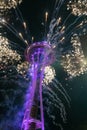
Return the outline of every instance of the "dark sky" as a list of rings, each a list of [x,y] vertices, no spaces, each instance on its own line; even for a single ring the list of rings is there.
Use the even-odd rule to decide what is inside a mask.
[[[34,36],[37,41],[41,38],[39,37],[42,37],[45,30],[45,28],[43,24],[45,21],[44,22],[45,18],[45,12],[48,11],[49,13],[49,17],[47,25],[48,23],[49,25],[50,18],[52,14],[52,11],[54,6],[54,2],[50,0],[40,0],[34,1],[36,0],[31,0],[27,1],[29,0],[24,0],[21,5],[21,8],[23,16],[27,23],[30,30],[31,35]]]

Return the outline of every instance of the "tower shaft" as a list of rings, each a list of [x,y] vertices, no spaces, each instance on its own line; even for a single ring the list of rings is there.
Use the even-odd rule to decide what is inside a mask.
[[[23,126],[22,130],[34,130],[39,129],[44,130],[44,126],[43,128],[44,124],[43,115],[43,111],[42,96],[42,85],[43,73],[44,69],[41,69],[41,66],[37,66],[35,63],[33,67],[32,65],[32,68],[31,68],[33,72],[32,73],[32,82],[31,86],[32,84],[32,89],[31,89],[29,102],[26,110],[23,122]],[[38,112],[39,114],[40,117],[38,119]],[[39,107],[40,105],[40,111],[38,111]]]
[[[40,42],[36,43],[35,43],[26,49],[26,57],[27,61],[31,64],[31,80],[32,78],[31,83],[31,89],[30,96],[24,117],[22,126],[22,130],[35,130],[39,129],[44,130],[44,120],[43,111],[42,94],[42,83],[44,71],[45,66],[46,66],[52,63],[54,59],[54,56],[53,55],[51,46],[44,41],[45,42],[38,43]],[[40,113],[39,111],[40,109]]]

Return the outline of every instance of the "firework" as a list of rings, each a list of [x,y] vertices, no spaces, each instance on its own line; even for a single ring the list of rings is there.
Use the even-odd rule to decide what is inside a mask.
[[[83,52],[81,45],[80,39],[79,38],[77,34],[74,34],[71,38],[71,42],[73,49],[66,54],[62,56],[62,63],[61,63],[64,69],[68,74],[70,77],[70,78],[78,76],[81,74],[84,74],[87,70],[87,63],[84,55]]]
[[[9,43],[8,39],[4,37],[0,36],[0,70],[4,70],[8,68],[10,66],[15,66],[16,69],[19,74],[21,74],[25,79],[26,77],[26,75],[29,67],[29,63],[25,61],[22,61],[22,58],[20,54],[18,54],[16,50],[12,50],[11,45],[11,43]],[[48,85],[54,78],[56,74],[55,75],[55,71],[51,66],[47,66],[46,68],[45,66],[45,70],[43,83],[47,84]]]
[[[67,115],[65,106],[65,102],[66,102],[68,107],[70,107],[70,100],[71,100],[65,89],[63,87],[61,83],[55,78],[53,80],[48,86],[44,85],[43,86],[43,93],[44,97],[43,100],[44,104],[44,108],[49,117],[53,120],[53,124],[56,124],[54,125],[59,126],[59,121],[58,123],[57,116],[55,116],[59,113],[61,114],[59,115],[60,117],[63,121],[64,124],[67,120]],[[63,96],[63,98],[65,101],[64,103],[62,99],[62,98]],[[56,109],[56,112],[54,112],[54,109]],[[59,96],[60,94],[60,98]]]
[[[43,85],[47,85],[48,87],[49,83],[51,83],[54,78],[55,80],[56,73],[54,68],[50,66],[46,66],[44,72],[43,81]],[[28,79],[31,75],[32,77],[32,71],[30,71],[31,67],[30,67],[28,71],[29,74]],[[29,65],[28,64],[28,66],[29,66]]]
[[[82,15],[87,15],[87,0],[73,0],[69,1],[69,2],[67,6],[68,11],[70,9],[71,9],[73,14],[75,15],[79,15],[77,16]]]
[[[60,55],[62,52],[64,48],[66,43],[70,41],[69,40],[72,35],[72,34],[76,33],[80,35],[85,34],[87,33],[87,29],[86,31],[87,25],[87,19],[85,15],[83,15],[87,13],[85,12],[87,11],[83,11],[83,13],[79,13],[78,17],[74,17],[72,14],[72,13],[73,12],[66,10],[70,8],[68,7],[70,4],[67,5],[67,4],[65,0],[61,1],[56,1],[55,8],[52,18],[49,25],[49,28],[47,36],[47,40],[51,45],[52,43],[53,48],[57,48],[58,55]],[[81,6],[81,4],[79,5],[78,1],[80,1],[80,3],[84,4],[85,8],[87,7],[86,0],[85,0],[81,2],[80,0],[75,1],[74,0],[70,1],[71,5],[72,3],[78,3],[79,6]],[[65,14],[64,12],[64,16],[61,12],[61,10],[65,12],[67,13]],[[84,10],[84,8],[82,9]],[[72,2],[73,1],[75,2]]]
[[[15,51],[17,50],[12,50],[10,46],[10,43],[9,43],[7,38],[0,36],[0,71],[2,69],[7,65],[8,66],[9,65],[13,65],[15,63],[16,65],[19,61],[20,63],[21,58],[20,55]]]
[[[22,63],[17,65],[17,69],[18,73],[20,73],[25,79],[26,77],[26,76],[29,66],[28,62],[24,61],[26,62],[22,62]]]
[[[17,51],[12,49],[11,47],[11,43],[9,43],[8,39],[2,36],[0,36],[0,71],[4,72],[5,74],[5,70],[6,72],[9,68],[10,69],[10,73],[14,71],[13,70],[12,68],[15,68],[17,72],[23,76],[25,78],[26,73],[27,73],[28,68],[28,64],[25,60],[23,63],[22,58],[20,54],[19,55]]]
[[[21,0],[0,0],[0,11],[4,11],[8,9],[15,8],[17,8],[15,7],[23,1]]]
[[[45,15],[45,22],[47,22],[48,18],[48,12],[46,12]]]
[[[53,78],[54,79],[56,75],[55,69],[53,67],[49,66],[47,66],[46,68],[45,66],[44,75],[43,83],[47,85],[52,82]]]
[[[65,25],[61,26],[61,17],[57,18],[59,19],[54,19],[56,18],[52,19],[51,23],[50,21],[49,31],[47,37],[48,43],[49,41],[52,45],[53,43],[53,47],[56,45],[56,46],[59,45],[61,42],[62,44],[65,38],[64,36],[65,30],[65,26],[63,26]],[[57,45],[55,44],[57,43]]]

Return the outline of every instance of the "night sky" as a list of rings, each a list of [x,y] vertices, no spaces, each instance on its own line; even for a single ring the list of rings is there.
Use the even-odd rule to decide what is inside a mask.
[[[54,2],[51,2],[50,1],[51,0],[44,0],[46,1],[40,0],[42,1],[37,0],[39,1],[29,0],[31,1],[25,0],[25,2],[24,0],[20,6],[23,16],[23,17],[27,23],[30,31],[30,34],[35,37],[35,41],[37,41],[41,40],[42,36],[43,38],[44,29],[45,31],[44,26],[43,24],[45,20],[45,15],[44,15],[46,11],[49,13],[49,17],[47,25],[49,25],[49,24],[51,17],[52,13],[51,13],[53,9],[54,5]],[[51,3],[49,5],[49,1]]]
[[[70,104],[71,105],[69,109],[67,106],[67,123],[63,124],[64,130],[87,130],[87,74],[84,74],[80,76],[76,77],[72,79],[67,79],[67,75],[64,71],[60,64],[59,65],[59,61],[58,63],[54,63],[54,65],[53,65],[55,68],[57,76],[56,76],[57,78],[62,84],[65,89],[69,95],[71,99]],[[20,11],[21,10],[23,17],[26,22],[30,33],[29,34],[29,35],[34,36],[35,40],[33,41],[42,41],[40,40],[44,38],[43,37],[45,29],[44,24],[43,26],[44,20],[44,14],[47,10],[49,13],[49,17],[47,25],[47,31],[49,26],[49,25],[52,15],[54,4],[53,0],[23,0],[22,4],[19,7]],[[49,123],[49,130],[58,130],[58,126],[57,128],[54,124],[50,125],[52,122],[47,116],[45,121]],[[85,56],[87,56],[87,50],[86,40],[85,44],[86,48],[84,48],[83,46],[84,50]],[[16,104],[17,102],[18,98],[17,100],[16,98]],[[13,85],[14,86],[17,84]],[[56,111],[55,109],[54,111]],[[63,15],[63,12],[62,13]],[[19,96],[20,98],[20,95]]]

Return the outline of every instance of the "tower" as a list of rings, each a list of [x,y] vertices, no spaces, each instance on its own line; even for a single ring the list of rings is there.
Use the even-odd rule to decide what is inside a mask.
[[[44,71],[45,66],[49,65],[50,64],[54,61],[54,54],[50,45],[51,44],[49,44],[45,41],[41,42],[38,42],[33,44],[27,48],[25,53],[26,59],[29,63],[30,65],[31,63],[31,70],[32,76],[31,81],[32,85],[31,83],[31,89],[29,102],[27,107],[25,113],[22,125],[22,130],[35,130],[39,129],[44,130],[44,116],[43,111],[42,94],[42,83]],[[40,109],[39,115],[40,115],[38,119],[38,110]],[[41,106],[40,107],[40,108],[37,107]]]

